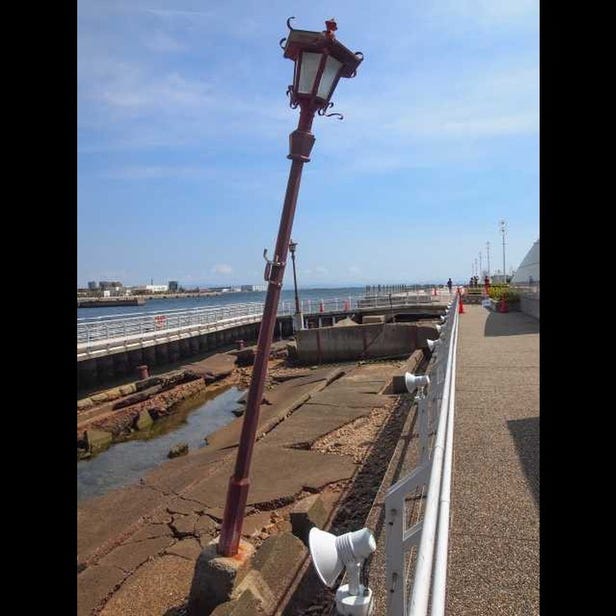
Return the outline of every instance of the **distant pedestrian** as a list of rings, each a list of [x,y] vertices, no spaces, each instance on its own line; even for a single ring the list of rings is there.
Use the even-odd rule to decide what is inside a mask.
[[[449,278],[446,284],[447,284],[448,290],[450,295],[452,291],[452,282],[451,278]]]
[[[488,276],[486,275],[484,279],[484,283],[485,293],[487,295],[489,295],[490,285],[490,281]]]

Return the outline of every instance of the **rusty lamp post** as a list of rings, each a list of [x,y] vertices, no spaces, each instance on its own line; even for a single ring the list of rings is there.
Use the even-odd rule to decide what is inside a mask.
[[[310,160],[310,155],[315,139],[310,129],[316,112],[320,115],[343,117],[338,113],[326,113],[333,105],[330,99],[340,78],[354,77],[357,68],[363,59],[363,53],[350,51],[335,38],[336,23],[333,19],[325,22],[326,30],[321,32],[293,29],[290,24],[292,17],[287,20],[289,36],[279,41],[285,57],[294,61],[294,83],[287,88],[291,108],[300,108],[298,128],[289,135],[290,152],[287,158],[292,160],[273,260],[267,259],[267,249],[263,254],[266,261],[264,277],[268,286],[244,417],[234,473],[230,478],[220,537],[217,549],[220,555],[233,557],[237,554],[250,482],[249,473],[267,370],[268,361],[277,313],[303,165]]]
[[[303,329],[303,318],[300,305],[298,293],[296,274],[295,256],[295,252],[297,247],[297,242],[293,242],[292,239],[289,243],[289,250],[291,254],[293,269],[294,290],[295,300],[295,306],[296,308],[294,318],[294,329],[299,330]]]

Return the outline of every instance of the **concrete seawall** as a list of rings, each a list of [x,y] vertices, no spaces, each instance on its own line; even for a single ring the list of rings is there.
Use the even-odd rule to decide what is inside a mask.
[[[415,350],[426,346],[426,339],[438,339],[438,333],[434,325],[410,323],[375,323],[344,327],[327,327],[319,329],[304,330],[296,333],[298,359],[304,363],[313,363],[347,361],[359,358],[378,358],[408,355]]]
[[[122,378],[136,374],[137,366],[146,365],[150,367],[163,366],[193,357],[199,354],[235,345],[237,340],[254,343],[258,337],[260,322],[209,332],[201,335],[177,339],[125,351],[120,350],[112,354],[83,360],[77,363],[79,389],[89,388],[103,385]],[[291,317],[280,317],[275,329],[275,340],[282,334],[283,337],[293,335]]]

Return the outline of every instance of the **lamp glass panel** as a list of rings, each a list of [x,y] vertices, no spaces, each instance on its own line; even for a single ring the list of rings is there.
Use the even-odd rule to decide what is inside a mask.
[[[298,87],[298,94],[310,94],[313,88],[315,79],[321,59],[321,53],[306,52],[301,53],[301,63]]]
[[[327,58],[324,69],[317,92],[317,97],[326,100],[328,100],[331,94],[332,87],[337,76],[343,65],[342,63],[330,55]]]

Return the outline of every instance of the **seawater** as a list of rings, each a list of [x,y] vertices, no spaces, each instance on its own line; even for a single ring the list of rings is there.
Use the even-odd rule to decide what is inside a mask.
[[[149,470],[166,461],[168,452],[173,446],[181,442],[189,443],[189,452],[207,446],[204,437],[237,418],[232,411],[241,407],[238,401],[244,393],[234,386],[222,392],[200,394],[177,404],[173,414],[154,422],[150,430],[136,432],[129,440],[113,444],[109,449],[89,459],[79,461],[77,465],[77,491],[78,501],[105,494],[110,490],[135,483]]]
[[[139,314],[175,310],[188,310],[198,308],[223,306],[236,303],[258,302],[265,303],[266,292],[248,292],[226,293],[217,296],[156,299],[146,300],[144,305],[138,306],[100,307],[77,308],[77,318],[88,320],[103,317],[138,316]],[[345,287],[341,288],[319,289],[298,289],[299,300],[316,302],[333,298],[338,298],[342,302],[350,296],[363,296],[365,292],[365,287]],[[293,288],[281,290],[281,302],[291,302],[294,306],[295,297]]]

